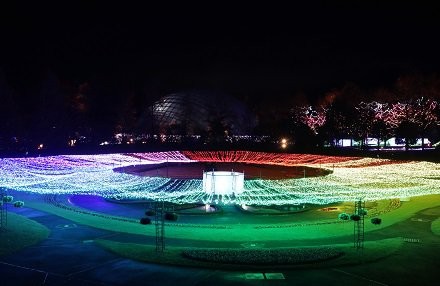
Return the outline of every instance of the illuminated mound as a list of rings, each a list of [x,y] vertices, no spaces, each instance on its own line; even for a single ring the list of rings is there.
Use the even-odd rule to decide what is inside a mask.
[[[230,171],[234,170],[244,173],[245,180],[254,179],[277,180],[299,178],[303,178],[305,174],[308,177],[322,176],[327,175],[332,171],[323,169],[301,166],[293,166],[273,165],[249,163],[237,162],[168,162],[164,163],[118,167],[114,171],[125,173],[134,174],[139,176],[158,177],[177,179],[202,179],[204,171]]]
[[[329,170],[330,174],[326,176],[294,179],[279,179],[275,180],[257,179],[244,180],[243,192],[233,195],[223,195],[222,202],[248,205],[321,204],[344,201],[353,201],[359,198],[366,200],[376,200],[392,198],[402,198],[440,193],[440,185],[437,180],[440,176],[440,164],[428,162],[397,162],[381,159],[313,155],[307,154],[283,154],[241,151],[191,152],[174,152],[87,155],[69,155],[29,158],[5,158],[0,160],[0,187],[21,191],[45,194],[85,194],[122,199],[146,199],[171,201],[177,203],[200,202],[205,203],[217,201],[215,196],[204,192],[202,179],[181,179],[158,177],[147,177],[113,171],[115,168],[139,165],[157,164],[167,162],[185,163],[196,162],[238,162],[268,165],[293,166],[304,166]]]

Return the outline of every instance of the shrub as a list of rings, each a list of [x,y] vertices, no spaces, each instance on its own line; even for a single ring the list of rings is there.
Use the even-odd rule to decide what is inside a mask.
[[[150,209],[151,210],[147,210],[145,213],[146,216],[153,216],[157,213],[155,211]]]
[[[140,219],[140,224],[147,225],[147,224],[151,224],[151,219],[147,217],[144,217]]]
[[[165,220],[175,221],[179,218],[178,217],[177,213],[172,212],[169,212],[165,213]]]
[[[278,265],[301,264],[319,262],[342,256],[343,252],[337,250],[329,247],[317,247],[315,248],[301,248],[279,249],[242,249],[220,248],[199,248],[187,249],[183,251],[183,255],[186,257],[197,260],[219,263],[236,264],[247,265]]]
[[[361,219],[360,215],[354,214],[353,213],[350,217],[351,220],[355,221],[359,221]]]
[[[7,195],[9,196],[4,196],[3,198],[3,202],[4,202],[8,203],[13,201],[13,196],[11,196]]]
[[[375,225],[380,225],[382,221],[382,219],[377,217],[371,219],[371,223]]]
[[[15,201],[13,205],[18,208],[24,206],[24,202],[22,201]]]
[[[368,213],[366,209],[360,209],[358,213],[359,215],[363,215],[364,216],[368,214],[366,213]]]
[[[338,217],[340,220],[344,220],[345,221],[350,219],[350,215],[349,215],[346,213],[342,213],[338,215]]]

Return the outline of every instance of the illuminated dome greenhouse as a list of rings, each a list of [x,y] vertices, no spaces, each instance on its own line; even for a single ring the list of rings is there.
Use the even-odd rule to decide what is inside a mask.
[[[156,129],[162,134],[184,134],[188,135],[203,134],[209,132],[212,128],[213,123],[226,127],[232,134],[237,135],[248,134],[250,130],[256,126],[256,118],[244,103],[226,94],[207,91],[192,91],[169,94],[161,98],[147,109],[147,115],[153,123]]]

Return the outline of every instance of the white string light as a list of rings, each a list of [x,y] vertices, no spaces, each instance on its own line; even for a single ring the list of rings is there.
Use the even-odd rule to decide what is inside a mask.
[[[315,204],[326,204],[336,202],[357,200],[360,196],[366,201],[427,195],[440,193],[440,185],[437,181],[440,177],[440,164],[428,162],[397,161],[382,159],[314,155],[306,154],[281,154],[241,151],[223,151],[219,152],[201,151],[189,151],[181,152],[169,152],[87,155],[70,155],[30,158],[6,158],[0,160],[0,186],[20,191],[44,194],[92,194],[108,198],[165,200],[177,203],[211,202],[233,203],[250,205]],[[308,177],[299,179],[265,180],[259,179],[245,180],[244,191],[238,194],[218,196],[204,193],[201,179],[179,179],[141,176],[112,171],[114,168],[145,164],[155,164],[167,162],[185,163],[197,161],[210,162],[236,162],[290,166],[303,166],[328,169],[333,171],[329,175],[320,177]]]

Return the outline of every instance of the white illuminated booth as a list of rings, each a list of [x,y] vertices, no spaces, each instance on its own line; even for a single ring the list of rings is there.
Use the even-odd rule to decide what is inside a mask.
[[[226,195],[239,194],[243,192],[244,188],[244,173],[237,172],[231,171],[210,171],[203,173],[203,189],[206,194],[222,195]]]

